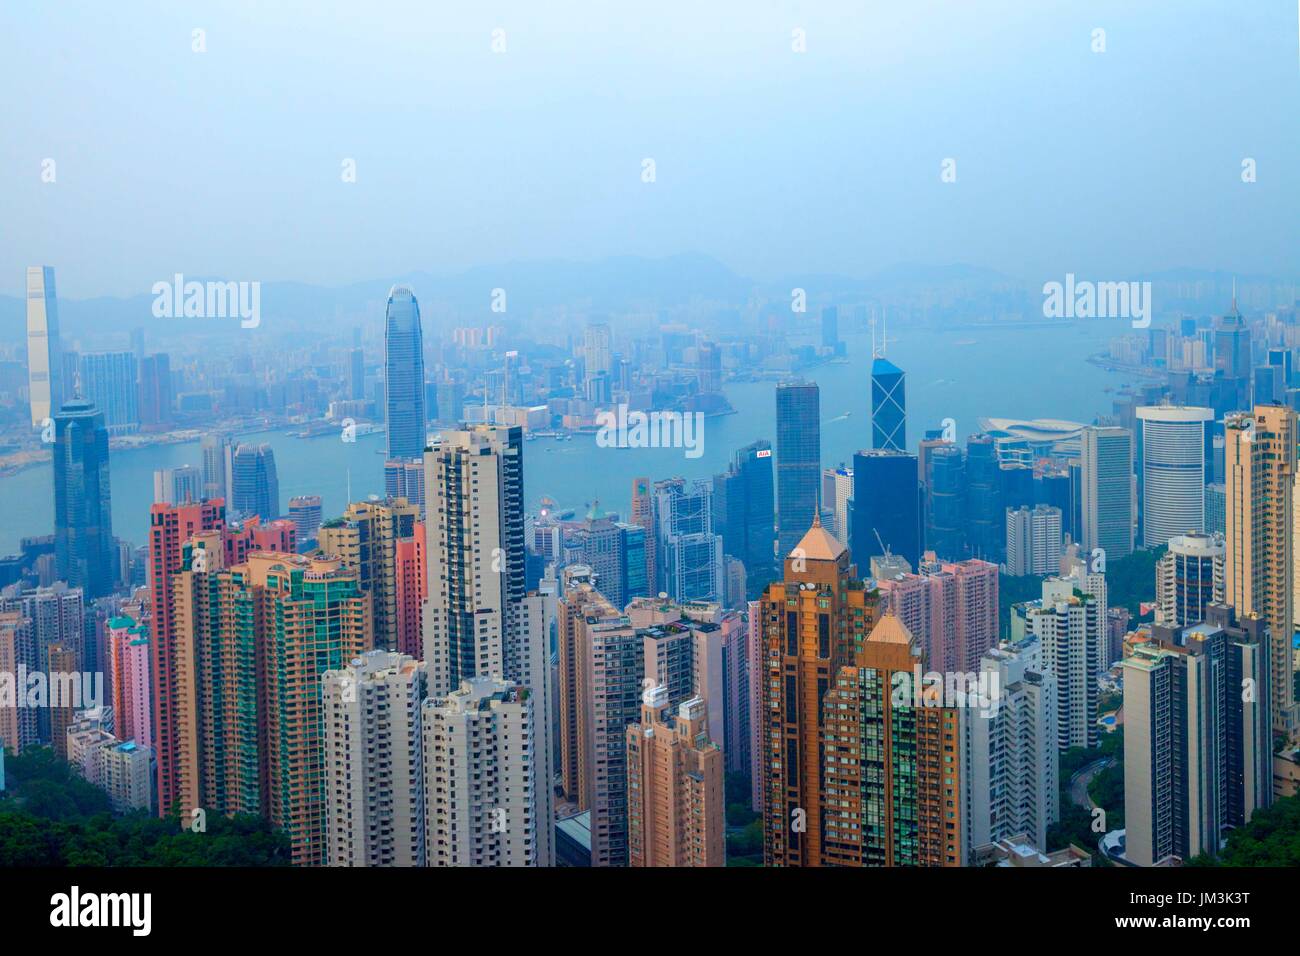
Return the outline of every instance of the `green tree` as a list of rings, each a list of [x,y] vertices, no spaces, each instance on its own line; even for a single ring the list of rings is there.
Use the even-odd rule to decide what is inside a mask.
[[[6,759],[8,790],[0,796],[0,867],[49,866],[285,866],[289,864],[288,838],[257,816],[210,817],[206,833],[197,834],[181,828],[179,817],[161,819],[140,810],[115,817],[106,794],[79,778],[70,766],[46,748],[39,748]]]

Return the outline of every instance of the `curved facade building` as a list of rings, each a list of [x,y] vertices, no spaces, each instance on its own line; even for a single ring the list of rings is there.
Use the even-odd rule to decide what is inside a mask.
[[[1168,543],[1168,550],[1156,563],[1156,596],[1155,623],[1181,628],[1190,627],[1206,620],[1209,605],[1224,603],[1226,542],[1221,534],[1188,534],[1172,537]]]
[[[1205,486],[1210,475],[1211,433],[1214,416],[1212,409],[1201,407],[1150,406],[1137,408],[1138,486],[1142,544],[1146,547],[1157,547],[1178,535],[1205,531]]]
[[[388,296],[385,320],[385,332],[387,455],[389,459],[422,459],[426,442],[424,395],[424,376],[421,323],[418,302],[410,289],[403,286],[393,286]]]

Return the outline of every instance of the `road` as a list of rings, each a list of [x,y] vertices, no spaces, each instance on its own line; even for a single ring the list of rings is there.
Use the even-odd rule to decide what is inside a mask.
[[[1088,794],[1088,787],[1095,776],[1115,762],[1113,757],[1103,757],[1084,766],[1073,775],[1070,780],[1070,799],[1072,803],[1089,811],[1093,810],[1094,804]]]

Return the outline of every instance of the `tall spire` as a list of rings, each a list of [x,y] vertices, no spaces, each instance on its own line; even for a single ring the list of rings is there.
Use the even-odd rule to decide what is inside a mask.
[[[1231,312],[1234,316],[1238,313],[1237,302],[1237,286],[1235,274],[1232,283],[1232,305]]]

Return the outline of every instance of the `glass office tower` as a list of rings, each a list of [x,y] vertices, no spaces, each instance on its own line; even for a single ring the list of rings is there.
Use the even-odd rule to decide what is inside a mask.
[[[426,440],[424,396],[424,376],[421,323],[418,302],[410,289],[396,285],[390,292],[387,303],[385,341],[386,383],[387,459],[414,459],[423,457]]]
[[[75,398],[65,403],[55,417],[55,440],[53,462],[55,493],[55,556],[57,577],[72,586],[82,588],[88,600],[111,594],[114,583],[114,552],[111,516],[108,436],[103,416],[91,402]]]
[[[820,404],[819,387],[815,382],[794,381],[778,383],[776,390],[776,416],[777,498],[779,555],[783,560],[810,529],[817,514],[820,477]]]

